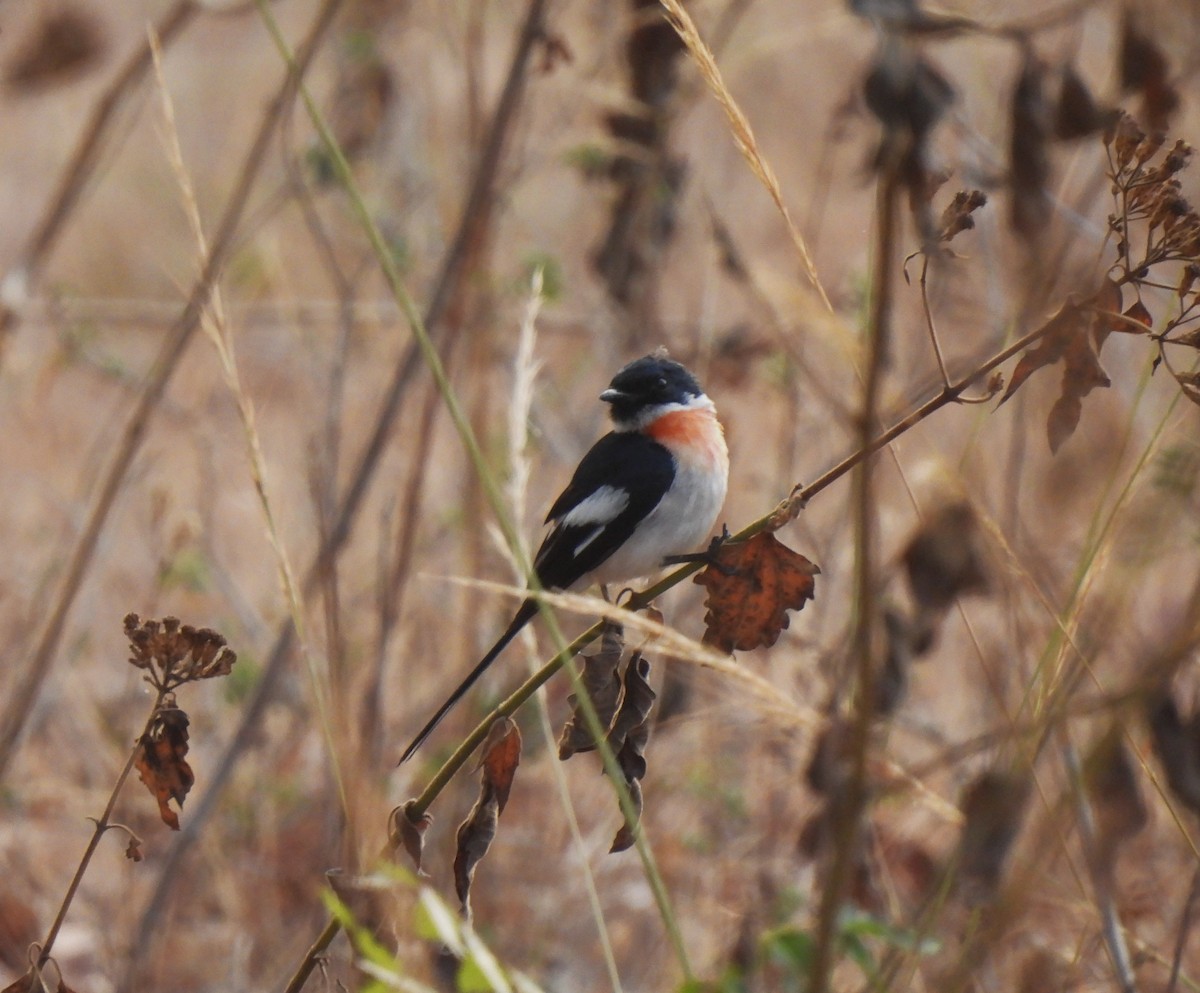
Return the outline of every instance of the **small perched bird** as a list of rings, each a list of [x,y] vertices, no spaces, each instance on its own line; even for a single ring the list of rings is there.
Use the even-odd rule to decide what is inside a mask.
[[[728,451],[714,405],[688,370],[659,352],[639,359],[622,368],[599,398],[609,405],[614,427],[585,454],[569,483],[550,508],[545,522],[551,526],[535,557],[534,568],[539,585],[551,591],[628,581],[651,573],[697,549],[709,535],[725,500],[728,477]],[[538,611],[536,600],[529,598],[522,603],[506,630],[406,748],[400,762],[408,760],[443,718]]]

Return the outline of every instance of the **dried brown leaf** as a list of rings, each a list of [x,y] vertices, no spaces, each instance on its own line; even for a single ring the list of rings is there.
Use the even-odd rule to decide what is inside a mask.
[[[1143,302],[1139,299],[1134,301],[1124,313],[1123,316],[1128,319],[1144,326],[1149,332],[1153,327],[1153,317]],[[1125,324],[1125,331],[1132,330],[1130,324]]]
[[[958,847],[959,883],[970,903],[987,903],[994,897],[1008,854],[1019,831],[1031,789],[1031,780],[1020,773],[989,770],[972,780],[964,790],[960,805],[964,815],[964,823]]]
[[[34,31],[14,54],[4,72],[5,81],[11,89],[18,91],[38,90],[75,79],[98,60],[106,47],[99,22],[87,11],[79,7],[64,5],[59,9],[47,10]]]
[[[1051,408],[1047,421],[1047,437],[1051,452],[1055,454],[1064,442],[1072,436],[1078,425],[1082,410],[1082,403],[1078,396],[1068,393],[1061,396]]]
[[[181,807],[195,780],[194,774],[185,759],[188,751],[188,715],[175,705],[173,698],[169,694],[156,713],[147,731],[139,740],[136,747],[134,762],[141,780],[157,800],[161,819],[174,830],[180,830],[178,815],[168,804],[173,799]]]
[[[1090,801],[1095,821],[1097,863],[1110,869],[1119,846],[1137,834],[1146,824],[1148,817],[1146,807],[1138,785],[1135,769],[1125,744],[1122,729],[1114,723],[1088,754],[1083,767],[1083,783]]]
[[[627,738],[638,729],[644,726],[657,695],[647,682],[651,664],[642,656],[635,652],[626,666],[622,682],[622,693],[620,706],[613,720],[608,736],[608,743],[615,753],[619,752]]]
[[[1025,351],[1014,370],[1000,404],[1006,402],[1024,383],[1032,374],[1040,369],[1057,363],[1062,357],[1073,338],[1081,333],[1081,316],[1078,305],[1068,302],[1042,327],[1045,332],[1035,345]]]
[[[1126,92],[1139,92],[1142,97],[1142,113],[1151,129],[1161,131],[1166,129],[1170,116],[1179,106],[1180,96],[1170,81],[1166,56],[1158,44],[1139,29],[1133,22],[1132,12],[1128,8],[1123,22],[1119,53],[1119,69],[1122,89]]]
[[[1045,189],[1050,176],[1049,140],[1051,131],[1051,109],[1044,92],[1045,68],[1031,52],[1027,53],[1010,102],[1010,177],[1012,192],[1010,209],[1013,228],[1023,237],[1030,238],[1040,233],[1049,219],[1049,207]]]
[[[622,682],[618,671],[624,646],[622,626],[606,620],[602,635],[600,651],[593,655],[584,655],[580,680],[596,712],[602,727],[609,729],[620,703]],[[596,745],[576,696],[573,694],[567,699],[573,710],[559,737],[558,752],[560,760],[565,760],[574,754],[594,750]]]
[[[903,557],[910,588],[916,603],[923,611],[942,612],[961,595],[988,592],[988,583],[983,556],[979,548],[979,528],[974,512],[968,502],[956,501],[942,505],[929,514],[906,548]]]
[[[768,532],[763,532],[744,542],[723,545],[716,553],[720,566],[709,565],[693,580],[707,589],[704,641],[724,651],[745,651],[774,644],[789,622],[786,611],[802,609],[806,601],[813,599],[818,567],[803,556],[789,549]]]
[[[1045,334],[1018,362],[1001,403],[1005,402],[1036,370],[1062,361],[1063,367],[1061,395],[1049,414],[1047,428],[1051,451],[1055,452],[1074,431],[1079,421],[1083,400],[1095,387],[1107,387],[1112,383],[1099,361],[1099,352],[1112,327],[1111,314],[1121,312],[1121,291],[1115,282],[1107,278],[1097,293],[1082,303],[1069,300],[1044,326]]]
[[[609,734],[609,742],[621,771],[634,808],[634,817],[626,819],[613,841],[610,852],[614,853],[626,850],[635,843],[643,805],[643,798],[640,780],[644,777],[647,766],[644,752],[649,738],[649,715],[656,695],[648,682],[650,664],[642,655],[635,653],[628,662],[624,673],[622,701]]]
[[[640,781],[632,780],[627,785],[634,816],[626,821],[618,830],[614,837],[609,850],[609,854],[617,854],[626,851],[636,843],[643,806],[643,793]]]
[[[518,727],[511,719],[505,718],[493,723],[482,747],[481,767],[483,772],[483,782],[494,792],[498,805],[498,810],[501,814],[507,803],[513,780],[520,761],[521,737]]]
[[[423,846],[425,833],[433,821],[432,815],[426,811],[414,818],[414,809],[415,799],[410,799],[404,804],[393,809],[389,818],[389,841],[394,851],[403,848],[411,859],[417,872],[422,873]]]
[[[1056,138],[1067,140],[1088,136],[1104,130],[1112,124],[1118,112],[1098,105],[1086,84],[1073,65],[1067,64],[1062,71],[1062,82],[1055,114],[1054,131]]]
[[[1200,813],[1200,712],[1184,721],[1175,702],[1169,694],[1163,694],[1160,698],[1152,702],[1148,709],[1148,719],[1154,751],[1164,772],[1168,786],[1182,804],[1194,812]]]
[[[482,769],[480,793],[470,813],[456,831],[456,852],[453,865],[456,893],[460,901],[462,914],[467,921],[471,920],[470,891],[476,868],[489,849],[497,830],[499,816],[507,801],[508,794],[520,757],[521,738],[516,724],[507,718],[500,718],[493,724],[486,739],[480,764]]]

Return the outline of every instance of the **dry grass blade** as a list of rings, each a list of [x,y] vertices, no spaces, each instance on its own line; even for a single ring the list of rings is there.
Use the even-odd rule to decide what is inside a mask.
[[[772,683],[750,670],[731,661],[729,656],[695,640],[641,612],[635,613],[597,597],[571,593],[543,591],[537,595],[539,599],[553,608],[582,616],[597,617],[641,634],[651,641],[656,652],[686,664],[693,664],[720,673],[760,701],[762,715],[769,715],[783,726],[815,728],[824,723],[824,717],[816,709],[789,698]],[[515,587],[483,580],[459,578],[453,582],[520,599],[528,595],[528,591]]]
[[[349,810],[340,760],[341,754],[330,711],[328,673],[320,671],[307,642],[302,597],[290,559],[280,533],[269,489],[254,403],[242,382],[220,287],[214,284],[200,322],[201,327],[217,354],[225,381],[238,411],[255,491],[300,650],[309,674],[313,697],[325,737],[327,751],[344,809]],[[210,250],[203,228],[193,186],[180,148],[172,100],[162,73],[161,52],[157,39],[151,34],[150,41],[160,98],[165,150],[180,191],[184,209],[199,256],[202,260]]]
[[[734,99],[724,81],[712,51],[701,37],[690,15],[679,0],[661,0],[673,24],[696,63],[703,77],[725,113],[735,142],[755,174],[767,189],[785,223],[790,238],[799,256],[807,276],[823,307],[832,313],[832,305],[825,291],[806,243],[792,219],[783,197],[782,191],[775,173],[762,154],[748,120]]]

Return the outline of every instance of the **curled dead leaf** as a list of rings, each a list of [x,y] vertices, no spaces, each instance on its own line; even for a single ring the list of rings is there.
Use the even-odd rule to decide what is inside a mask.
[[[493,723],[482,745],[482,757],[480,763],[483,773],[483,782],[495,795],[499,813],[506,806],[516,770],[519,764],[522,743],[519,728],[511,719],[505,718]]]
[[[422,874],[423,843],[425,833],[434,820],[428,811],[415,816],[415,799],[410,799],[404,804],[392,809],[389,818],[389,841],[393,850],[403,849],[411,859],[418,874]]]
[[[773,645],[789,622],[787,610],[801,610],[807,600],[814,599],[815,579],[820,569],[805,557],[789,549],[768,532],[763,532],[743,542],[722,545],[716,552],[719,565],[708,565],[693,581],[707,589],[704,641],[726,652],[749,650]]]
[[[1137,780],[1135,769],[1125,744],[1122,729],[1114,723],[1088,754],[1083,767],[1083,782],[1093,811],[1096,841],[1095,863],[1105,871],[1111,871],[1118,847],[1136,834],[1146,825],[1148,814]]]
[[[1084,137],[1103,131],[1110,126],[1118,112],[1098,105],[1088,87],[1074,66],[1069,63],[1063,67],[1058,103],[1055,111],[1054,132],[1057,138],[1067,140]]]
[[[453,865],[456,893],[460,901],[462,914],[467,921],[471,920],[470,891],[476,868],[489,849],[497,830],[499,816],[507,802],[509,791],[520,759],[521,739],[517,725],[507,717],[494,722],[484,743],[480,766],[482,771],[480,793],[471,811],[456,832],[456,852]]]
[[[1143,116],[1152,130],[1165,131],[1170,117],[1180,104],[1180,95],[1170,81],[1166,56],[1158,44],[1134,24],[1132,8],[1127,8],[1122,27],[1119,54],[1119,71],[1123,92],[1141,92]]]
[[[1194,812],[1200,813],[1200,711],[1184,719],[1171,695],[1165,692],[1149,705],[1147,716],[1154,751],[1165,774],[1167,785],[1182,804]]]
[[[1049,205],[1045,190],[1050,174],[1049,140],[1051,131],[1051,109],[1044,92],[1045,66],[1028,50],[1011,98],[1010,111],[1010,172],[1012,195],[1010,208],[1012,226],[1022,237],[1031,238],[1044,228],[1050,217]]]
[[[979,527],[973,508],[964,501],[954,501],[942,505],[929,514],[908,545],[902,556],[914,601],[922,612],[940,613],[953,604],[960,595],[988,592],[988,583],[983,554],[979,548]]]
[[[1008,855],[1019,831],[1031,791],[1031,782],[1028,776],[1015,772],[989,770],[976,777],[964,789],[960,805],[965,818],[958,848],[959,884],[971,904],[987,903],[993,899]]]
[[[580,681],[590,700],[603,727],[609,729],[620,703],[622,684],[618,671],[624,647],[622,626],[606,621],[602,634],[600,651],[593,655],[584,655]],[[572,695],[567,699],[573,710],[559,737],[558,748],[559,760],[565,760],[574,754],[593,750],[596,746],[576,695]]]
[[[1107,387],[1112,383],[1099,362],[1099,352],[1113,326],[1111,315],[1121,313],[1121,289],[1112,279],[1106,279],[1097,293],[1081,303],[1070,300],[1043,326],[1044,335],[1025,352],[1015,368],[1007,389],[1000,402],[1004,404],[1037,369],[1063,362],[1062,391],[1048,418],[1047,429],[1051,451],[1055,452],[1077,427],[1082,407],[1081,401],[1096,387]]]
[[[195,780],[194,774],[185,758],[188,751],[188,731],[189,719],[186,713],[177,707],[172,696],[168,694],[151,721],[150,726],[137,743],[134,760],[140,778],[158,802],[161,820],[174,830],[180,829],[178,814],[168,804],[173,799],[181,807]]]
[[[656,695],[648,682],[651,664],[636,652],[628,662],[624,673],[622,702],[609,733],[609,741],[623,775],[633,808],[633,817],[628,817],[614,838],[610,853],[625,851],[635,843],[643,805],[641,781],[646,771],[645,749],[649,738],[648,718]]]

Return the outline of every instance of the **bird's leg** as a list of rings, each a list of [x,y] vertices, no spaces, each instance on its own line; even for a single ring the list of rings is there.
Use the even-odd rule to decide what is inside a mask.
[[[678,554],[665,557],[663,561],[666,565],[688,564],[701,563],[713,568],[727,576],[735,575],[738,569],[721,561],[719,557],[719,551],[731,537],[727,525],[723,524],[721,533],[712,538],[707,549],[703,552]]]

